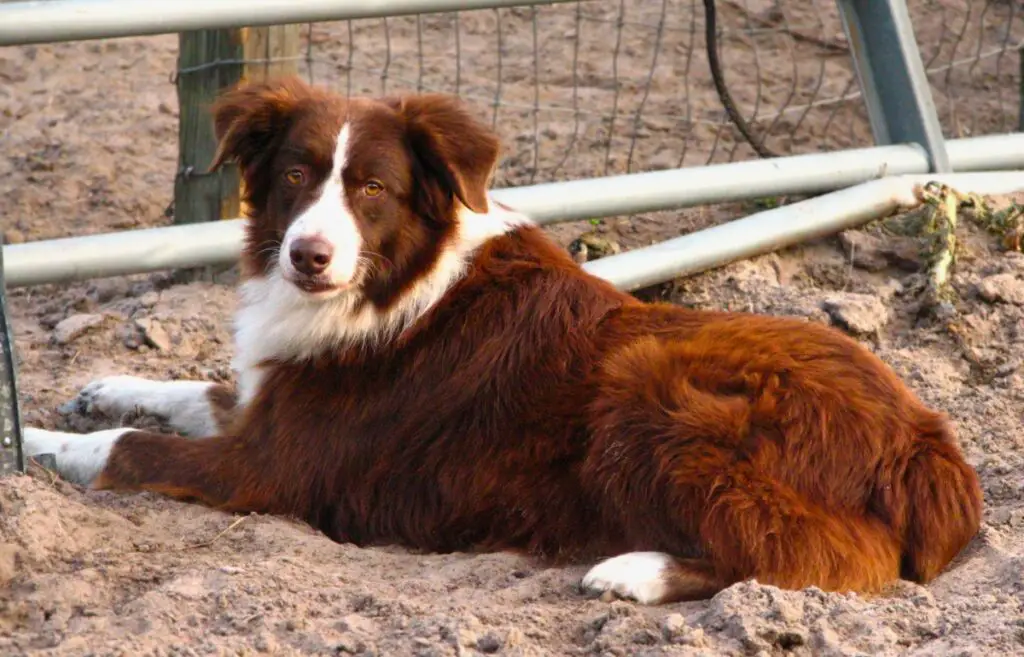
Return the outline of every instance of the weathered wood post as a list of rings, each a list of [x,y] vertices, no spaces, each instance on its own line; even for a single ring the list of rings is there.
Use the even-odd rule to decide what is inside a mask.
[[[239,174],[235,165],[226,166],[215,172],[207,171],[217,146],[209,108],[220,92],[242,80],[262,80],[296,72],[300,49],[300,33],[298,24],[267,27],[195,31],[180,33],[177,84],[179,104],[179,158],[174,193],[174,223],[193,223],[235,218],[241,215]]]

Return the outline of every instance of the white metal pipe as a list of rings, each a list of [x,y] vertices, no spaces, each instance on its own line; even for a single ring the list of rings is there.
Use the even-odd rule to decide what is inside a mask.
[[[1024,156],[1019,149],[1024,147],[1024,132],[988,135],[969,138],[946,140],[946,150],[954,172],[960,173],[976,171],[990,171],[1024,169]]]
[[[760,197],[774,194],[815,193],[876,178],[887,173],[926,172],[928,164],[923,150],[915,146],[889,146],[880,148],[652,172],[495,190],[494,197],[524,213],[540,224]],[[241,250],[242,219],[40,241],[4,246],[5,278],[8,286],[32,285],[159,270],[231,263],[237,259]]]
[[[897,145],[775,158],[569,181],[559,183],[495,190],[494,198],[523,212],[541,224],[655,211],[730,201],[738,201],[785,194],[816,194],[890,175],[927,172],[929,168],[926,152],[918,145]],[[1024,153],[1018,153],[1018,161],[1024,167]],[[1024,149],[1024,133],[1016,144]]]
[[[170,0],[142,2],[138,0],[49,0],[0,3],[0,46],[159,34],[195,30],[353,19],[556,3],[570,0]]]
[[[240,219],[200,224],[171,226],[38,241],[3,246],[4,277],[7,287],[54,283],[172,269],[234,263],[240,254],[244,225]]]
[[[677,208],[787,194],[815,194],[890,175],[928,172],[928,161],[922,149],[910,144],[662,171],[495,190],[495,198],[522,211],[540,224]],[[229,264],[237,259],[241,250],[242,220],[229,220],[33,242],[4,246],[5,280],[12,287],[146,272],[164,269]],[[972,165],[981,161],[980,151],[1003,164],[1024,168],[1024,134],[1014,134],[973,147],[970,140],[951,140],[950,158],[971,156]]]
[[[873,181],[807,200],[759,213],[647,247],[586,263],[584,269],[626,290],[633,290],[702,271],[851,228],[905,207],[914,207],[920,204],[916,188],[931,181],[942,182],[963,193],[1002,194],[1024,191],[1024,172],[986,172],[978,173],[899,176]]]

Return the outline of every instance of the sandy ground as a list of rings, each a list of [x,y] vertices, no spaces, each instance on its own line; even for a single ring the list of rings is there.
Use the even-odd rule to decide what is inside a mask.
[[[707,602],[653,608],[581,599],[574,586],[584,569],[556,570],[507,555],[428,555],[334,544],[301,524],[263,516],[239,518],[150,496],[84,492],[41,472],[0,482],[0,655],[322,654],[891,655],[1024,654],[1024,456],[1024,372],[1017,348],[1024,328],[1024,257],[965,224],[966,246],[953,279],[958,301],[935,317],[918,317],[922,241],[860,231],[724,268],[659,288],[656,295],[682,304],[802,316],[853,331],[906,378],[924,399],[956,418],[965,451],[983,478],[986,497],[985,527],[952,570],[926,588],[904,584],[875,599],[810,591],[786,592],[754,583],[738,584]],[[421,19],[422,59],[415,17],[354,24],[353,76],[347,77],[348,25],[318,24],[310,37],[313,80],[357,93],[457,87],[502,134],[507,147],[497,184],[507,185],[750,157],[729,129],[719,130],[720,112],[700,50],[700,12],[680,0],[665,3],[666,22],[653,75],[651,65],[662,2],[630,0],[617,60],[613,60],[618,2],[582,3],[579,22],[574,4],[538,9],[535,65],[532,10],[501,11],[502,49],[497,49],[495,12],[464,12],[458,20],[460,66],[454,65],[456,23],[450,16]],[[170,224],[176,159],[175,36],[0,50],[0,228],[9,242]],[[169,273],[11,292],[26,422],[82,431],[119,422],[64,413],[60,408],[88,380],[111,373],[221,380],[230,378],[229,318],[235,304],[231,272],[214,281],[181,284]],[[841,96],[852,78],[831,3],[748,1],[721,3],[730,33],[724,48],[732,93],[767,129],[773,112]],[[911,2],[948,135],[964,136],[1009,130],[1017,123],[1017,54],[986,58],[945,75],[942,65],[1024,38],[1024,11],[1009,12],[1010,3]],[[871,136],[858,101],[785,112],[772,128],[770,146],[784,153],[869,145]],[[701,228],[755,209],[734,204],[598,221],[596,227],[630,248]],[[563,244],[591,225],[582,222],[551,228]],[[123,422],[152,425],[154,419],[128,417]],[[618,112],[608,148],[609,114]]]

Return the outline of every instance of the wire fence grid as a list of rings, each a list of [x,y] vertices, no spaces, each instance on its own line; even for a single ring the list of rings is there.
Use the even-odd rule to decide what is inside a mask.
[[[500,133],[507,149],[495,183],[506,186],[756,158],[727,117],[715,90],[705,52],[702,0],[586,0],[569,4],[309,24],[303,28],[298,70],[312,82],[357,95],[435,91],[458,94]],[[718,0],[719,47],[727,86],[741,111],[770,148],[781,155],[872,145],[871,132],[835,3],[830,0]],[[1021,119],[1021,48],[1024,43],[1024,7],[1019,0],[911,0],[908,4],[946,137],[962,137],[1018,130]]]

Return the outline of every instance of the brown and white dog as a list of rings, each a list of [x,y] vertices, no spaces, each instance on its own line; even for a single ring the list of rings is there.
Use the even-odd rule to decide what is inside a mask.
[[[119,428],[80,436],[29,429],[27,453],[56,453],[58,470],[67,478],[103,489],[154,491],[229,511],[280,514],[304,519],[338,542],[400,544],[425,551],[518,551],[556,563],[599,562],[583,578],[583,587],[651,603],[707,597],[735,582],[752,578],[782,587],[871,592],[900,577],[926,583],[942,571],[977,532],[983,499],[976,474],[963,460],[945,416],[928,408],[873,354],[836,330],[794,319],[690,310],[666,304],[644,304],[587,273],[525,217],[489,199],[487,187],[500,150],[497,139],[450,98],[439,96],[352,100],[289,79],[231,90],[215,106],[218,160],[240,163],[250,208],[236,333],[237,393],[213,383],[113,377],[91,382],[78,396],[82,406],[115,416],[137,407],[165,418],[186,437]]]

